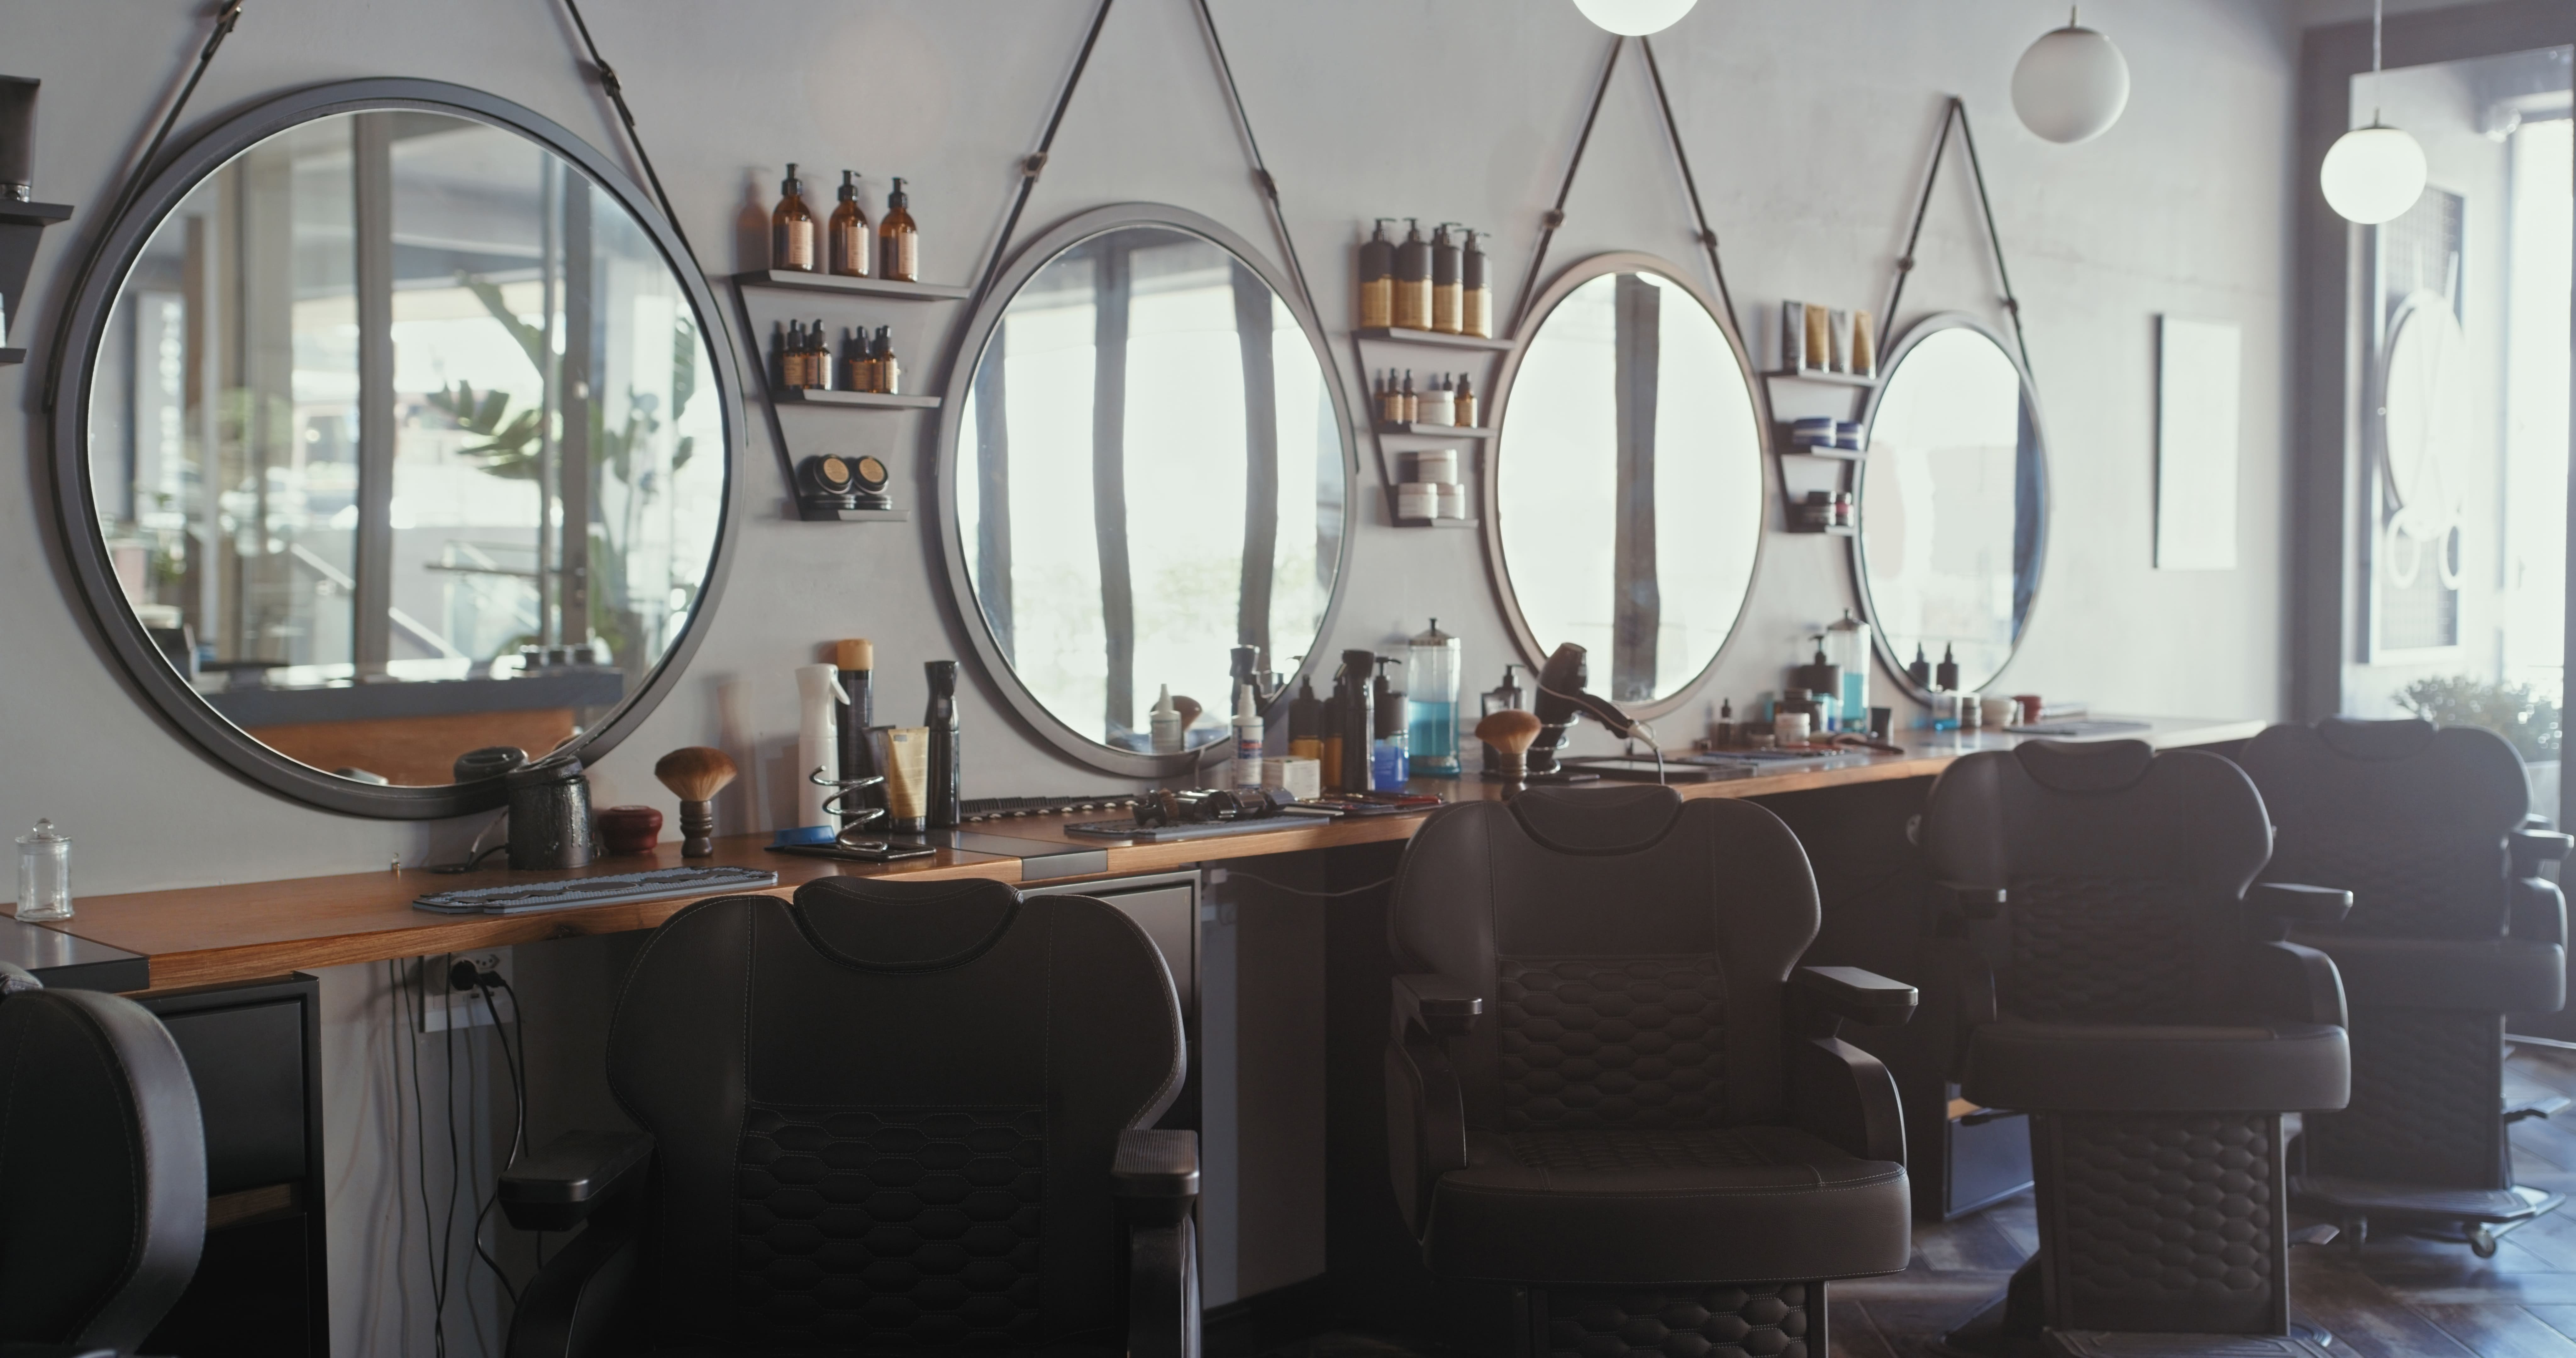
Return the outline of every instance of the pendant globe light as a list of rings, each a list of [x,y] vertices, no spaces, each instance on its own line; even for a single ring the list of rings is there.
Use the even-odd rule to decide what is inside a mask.
[[[1696,0],[1574,0],[1576,7],[1595,25],[1614,34],[1625,36],[1644,36],[1659,32],[1677,22],[1694,7]]]
[[[2320,186],[2330,206],[2341,216],[2358,225],[2377,225],[2394,219],[2412,208],[2426,188],[2428,165],[2420,144],[2404,130],[2383,125],[2375,108],[2371,125],[2345,132],[2326,153],[2320,168]],[[2382,0],[2373,0],[2373,80],[2382,72]]]
[[[2043,35],[2023,54],[2014,71],[2010,90],[2015,110],[2026,127],[2045,140],[2065,144],[2084,142],[2109,129],[2123,113],[2130,91],[2130,76],[2124,57],[2106,35],[2078,25],[2076,11],[2070,10],[2069,25]]]

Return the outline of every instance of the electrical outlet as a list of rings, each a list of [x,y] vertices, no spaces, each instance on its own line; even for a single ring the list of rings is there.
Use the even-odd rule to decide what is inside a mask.
[[[469,963],[479,970],[494,970],[503,980],[515,982],[511,949],[505,947],[460,954],[442,954],[415,960],[413,980],[425,997],[421,1011],[421,1031],[427,1034],[494,1024],[493,1006],[497,1006],[502,1022],[516,1022],[516,1007],[510,992],[496,985],[492,990],[492,1006],[487,1006],[482,991],[471,986],[461,991],[454,989],[450,974],[457,963]]]

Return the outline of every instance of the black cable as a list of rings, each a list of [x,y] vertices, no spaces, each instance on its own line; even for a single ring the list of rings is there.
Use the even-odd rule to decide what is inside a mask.
[[[442,1086],[445,1103],[443,1119],[447,1136],[450,1182],[441,1224],[440,1273],[436,1291],[443,1309],[445,1298],[451,1294],[454,1277],[453,1226],[458,1193],[464,1173],[459,1157],[460,1151],[456,1125],[455,1075],[456,1071],[454,1014],[451,1010],[443,1015],[442,1044],[445,1061],[442,1077]],[[428,979],[424,963],[423,988],[425,1003]]]
[[[497,973],[474,972],[474,983],[491,1018],[510,1076],[514,1107],[514,1127],[512,1141],[503,1163],[504,1170],[517,1162],[524,1148],[526,1127],[526,1089],[519,1060],[512,1050],[492,993],[491,981],[500,979]],[[482,1226],[498,1200],[498,1183],[479,1207],[474,1222],[474,1253],[495,1276],[515,1308],[519,1303],[519,1294],[504,1268],[485,1247],[482,1240]],[[519,1008],[514,992],[514,1016]]]
[[[1280,203],[1276,180],[1267,169],[1207,0],[1196,0],[1196,6],[1229,98],[1229,104],[1252,161],[1256,185],[1264,195],[1266,208],[1279,237],[1288,271],[1309,316],[1321,319]]]
[[[2016,342],[2025,375],[2031,370],[2021,318],[2021,307],[2010,280],[1998,229],[1995,224],[1990,198],[1968,113],[1964,104],[1954,99],[1962,139],[1966,149],[1991,250],[1995,261],[2007,311],[2012,321]]]
[[[1392,876],[1357,887],[1339,891],[1320,892],[1289,886],[1269,878],[1232,869],[1226,869],[1228,879],[1241,878],[1259,883],[1285,893],[1305,897],[1323,899],[1336,898],[1360,894],[1389,886],[1397,879]]]
[[[194,66],[114,202],[111,212],[101,220],[111,229],[123,217],[141,191],[160,152],[219,48],[237,25],[243,11],[243,0],[226,0],[215,16],[213,27]],[[68,330],[57,331],[51,359],[44,409],[51,411],[68,339]],[[75,294],[101,261],[111,230],[101,229],[76,279]]]
[[[443,1327],[444,1298],[435,1258],[436,1245],[427,1177],[425,1102],[420,1082],[418,1028],[425,1025],[426,994],[421,995],[416,1009],[406,968],[391,960],[386,963],[402,1011],[403,1041],[397,1043],[396,1059],[399,1066],[401,1046],[410,1046],[410,1081],[412,1088],[413,1147],[426,1260],[431,1284],[433,1308],[433,1354],[445,1355],[445,1339]]]
[[[1709,222],[1671,105],[1650,38],[1640,37],[1639,41],[1646,60],[1657,101],[1697,225],[1696,237],[1707,255],[1720,299],[1730,321],[1741,324],[1741,318],[1736,315],[1719,254],[1717,235]]]
[[[1060,92],[1035,153],[1023,159],[1021,184],[975,290],[974,303],[980,305],[1004,260],[1009,245],[1036,182],[1048,160],[1054,140],[1080,82],[1114,0],[1101,0],[1076,60]]]
[[[578,6],[577,0],[563,0],[592,62],[594,72],[619,114],[627,137],[675,235],[694,263],[695,254],[640,136],[632,111],[623,95],[621,82],[611,66],[605,62]]]
[[[1510,333],[1518,335],[1534,302],[1542,268],[1554,235],[1565,219],[1564,209],[1626,39],[1615,36],[1553,207],[1542,219],[1543,230],[1533,251],[1523,287],[1515,305]]]
[[[1953,124],[1958,127],[1968,158],[1984,224],[2024,373],[2029,374],[2030,363],[2021,316],[2021,307],[2012,286],[1964,100],[1956,96],[1949,97],[1932,152],[1918,205],[1881,320],[1884,329],[1892,333],[1897,321],[1896,312],[1906,283],[1915,267],[1917,249]]]

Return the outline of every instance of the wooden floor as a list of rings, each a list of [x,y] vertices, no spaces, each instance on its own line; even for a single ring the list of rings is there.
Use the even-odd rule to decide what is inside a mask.
[[[2502,1238],[2495,1258],[2478,1260],[2465,1245],[2375,1234],[2357,1259],[2339,1243],[2293,1250],[2292,1295],[2298,1316],[2333,1333],[2337,1351],[2368,1358],[2576,1358],[2576,1202]],[[1955,1223],[1917,1227],[1912,1267],[1892,1277],[1834,1284],[1831,1290],[1833,1358],[1917,1358],[1935,1336],[1985,1307],[2038,1242],[2034,1209],[2027,1194]],[[2519,1182],[2576,1194],[2576,1109],[2549,1120],[2526,1120],[2510,1130]],[[2576,1096],[2576,1052],[2523,1047],[2508,1062],[2508,1097],[2557,1092]],[[1276,1352],[1279,1358],[1402,1358],[1422,1352],[1363,1335],[1331,1333]]]

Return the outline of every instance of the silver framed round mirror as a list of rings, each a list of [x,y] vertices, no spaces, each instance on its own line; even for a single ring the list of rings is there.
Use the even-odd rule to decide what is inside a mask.
[[[1537,665],[1563,642],[1586,647],[1593,687],[1634,716],[1652,718],[1678,707],[1715,663],[1742,614],[1762,544],[1766,505],[1766,398],[1755,386],[1749,354],[1725,313],[1677,266],[1645,254],[1612,252],[1573,264],[1535,300],[1497,386],[1498,423],[1485,490],[1488,563],[1524,655]]]
[[[1236,235],[1203,216],[1163,205],[1125,204],[1083,212],[1033,240],[995,280],[973,315],[943,402],[937,461],[939,516],[950,585],[973,645],[996,688],[1027,727],[1071,758],[1108,772],[1141,777],[1178,776],[1206,762],[1208,748],[1230,738],[1239,676],[1248,671],[1284,700],[1328,625],[1348,566],[1347,510],[1353,463],[1351,419],[1319,326],[1285,278]]]
[[[724,576],[740,416],[738,374],[716,354],[723,324],[705,280],[652,200],[573,133],[514,103],[444,82],[386,79],[337,83],[284,95],[226,120],[168,159],[101,239],[57,334],[50,406],[57,509],[68,556],[101,635],[143,697],[214,757],[259,784],[329,810],[398,819],[449,816],[502,803],[499,749],[597,759],[633,730],[678,677]]]
[[[1919,700],[1930,697],[1906,675],[1917,655],[1935,666],[1947,655],[1958,664],[1960,690],[1977,692],[1998,677],[2020,643],[2034,605],[2045,555],[2047,522],[2045,447],[2034,386],[2004,337],[1968,314],[1943,312],[1916,322],[1891,347],[1866,413],[1866,456],[1860,465],[1859,529],[1853,545],[1855,571],[1881,659],[1894,680]]]

